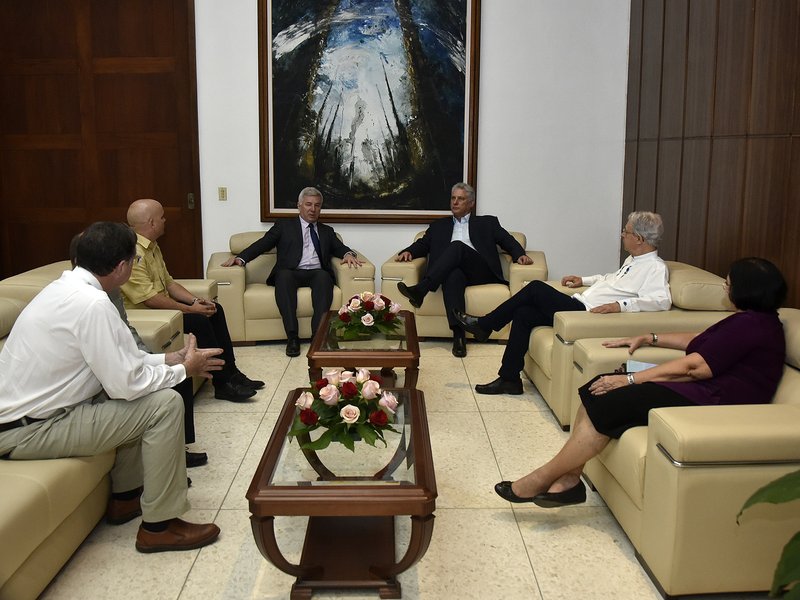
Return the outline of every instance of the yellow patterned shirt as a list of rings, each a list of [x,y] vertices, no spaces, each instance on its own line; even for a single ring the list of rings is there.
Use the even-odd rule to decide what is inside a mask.
[[[121,288],[126,309],[145,308],[144,302],[158,294],[168,296],[167,287],[173,280],[167,269],[160,249],[157,243],[137,234],[137,254],[140,258],[138,262],[134,262],[130,279]]]

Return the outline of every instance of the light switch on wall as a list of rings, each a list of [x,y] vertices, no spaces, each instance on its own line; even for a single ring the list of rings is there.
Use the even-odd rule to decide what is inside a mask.
[[[225,187],[218,187],[218,200],[221,201],[227,201],[227,188]]]

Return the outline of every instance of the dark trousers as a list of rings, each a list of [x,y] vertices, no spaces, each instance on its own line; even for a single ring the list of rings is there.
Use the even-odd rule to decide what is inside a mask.
[[[427,293],[436,290],[442,285],[443,296],[449,327],[457,334],[463,335],[463,330],[459,327],[452,314],[453,308],[465,312],[465,291],[467,286],[503,282],[491,270],[485,259],[473,249],[460,241],[449,243],[447,248],[427,270],[425,275],[419,285],[419,289]]]
[[[287,337],[297,337],[298,333],[297,308],[297,290],[301,287],[311,287],[313,313],[311,324],[312,336],[314,335],[322,318],[330,308],[332,302],[334,281],[330,273],[323,269],[281,269],[275,273],[275,291],[276,303],[282,318]]]
[[[223,308],[220,304],[216,303],[216,313],[209,317],[197,314],[183,314],[184,333],[193,333],[197,340],[197,348],[219,348],[223,350],[221,357],[226,362],[222,370],[213,372],[212,381],[214,385],[223,384],[236,372],[233,348]]]
[[[192,378],[191,376],[172,388],[181,395],[184,406],[184,418],[185,444],[192,444],[195,440],[194,414],[193,410],[194,402],[193,385]]]
[[[479,319],[478,325],[485,330],[499,330],[510,322],[513,324],[498,373],[502,379],[513,380],[518,379],[524,366],[524,357],[529,345],[530,334],[535,327],[544,326],[552,326],[555,313],[562,311],[581,311],[587,308],[579,301],[558,291],[546,283],[534,280],[491,312]]]

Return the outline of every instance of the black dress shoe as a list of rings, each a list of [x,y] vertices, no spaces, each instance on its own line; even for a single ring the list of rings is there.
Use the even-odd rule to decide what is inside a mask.
[[[397,285],[398,290],[403,296],[407,298],[412,306],[416,308],[420,308],[424,299],[424,295],[418,290],[418,286],[407,286],[404,282],[399,282]]]
[[[575,486],[561,492],[547,493],[539,494],[533,497],[532,502],[541,507],[548,508],[560,507],[582,503],[586,501],[586,487],[580,479]]]
[[[207,464],[208,460],[207,453],[203,452],[191,452],[187,450],[186,453],[186,468],[192,468],[200,466]]]
[[[523,388],[521,380],[511,381],[503,379],[499,377],[492,382],[487,384],[477,384],[475,387],[476,392],[480,394],[491,395],[497,395],[501,394],[508,395],[521,395],[523,392]]]
[[[228,381],[226,383],[215,386],[215,398],[218,399],[228,400],[234,402],[240,402],[248,399],[255,395],[256,391],[252,388],[248,387]]]
[[[483,342],[487,341],[491,334],[491,332],[487,332],[478,325],[478,318],[474,316],[464,313],[457,309],[452,310],[454,316],[460,327],[467,332],[472,334],[477,341]]]
[[[256,390],[264,388],[266,382],[259,380],[252,380],[250,379],[240,371],[236,370],[238,371],[230,378],[232,383],[252,388],[252,389]]]
[[[299,338],[293,336],[288,338],[286,348],[286,355],[291,357],[295,357],[300,355],[300,343]]]
[[[533,502],[535,501],[534,497],[524,498],[525,497],[520,497],[513,492],[512,487],[512,481],[502,481],[497,483],[494,488],[496,493],[507,501],[515,503]]]
[[[453,339],[452,354],[456,357],[465,357],[467,354],[465,338],[463,336],[455,336]]]

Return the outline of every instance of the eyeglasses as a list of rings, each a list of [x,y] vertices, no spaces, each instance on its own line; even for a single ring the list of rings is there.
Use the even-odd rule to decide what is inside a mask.
[[[621,236],[632,235],[638,235],[634,233],[636,232],[630,231],[628,230],[623,228],[621,231]]]

